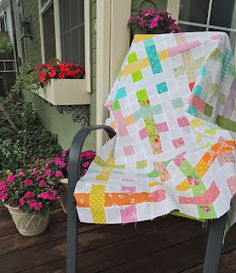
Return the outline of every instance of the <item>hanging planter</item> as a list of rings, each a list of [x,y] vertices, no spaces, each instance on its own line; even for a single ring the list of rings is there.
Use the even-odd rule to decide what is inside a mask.
[[[85,105],[90,103],[90,95],[87,90],[87,82],[84,78],[85,72],[84,66],[75,64],[63,63],[57,62],[50,64],[41,64],[36,66],[35,69],[37,72],[41,87],[35,93],[44,99],[54,105]]]
[[[128,23],[128,27],[130,28],[131,32],[131,39],[133,39],[134,35],[139,34],[157,34],[170,33],[174,33],[179,31],[179,26],[167,11],[163,10],[157,11],[159,10],[155,10],[149,9],[151,10],[144,10],[140,12],[137,16],[133,16],[129,18]]]

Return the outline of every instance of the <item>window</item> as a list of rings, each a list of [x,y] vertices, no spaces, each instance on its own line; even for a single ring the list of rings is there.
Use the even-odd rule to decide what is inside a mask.
[[[84,26],[85,28],[84,19],[84,0],[60,0],[59,4],[60,12],[60,18],[61,40],[61,56],[63,62],[68,62],[84,64],[85,62],[85,47]]]
[[[0,17],[0,31],[2,32],[6,32],[7,30],[6,22],[6,18],[5,14],[1,16]]]
[[[50,3],[42,13],[43,34],[44,48],[44,50],[45,62],[49,62],[55,59],[56,57],[56,52],[55,33],[54,14],[54,2]]]
[[[231,45],[234,51],[236,41],[236,5],[235,0],[228,0],[226,5],[226,1],[218,0],[180,0],[179,13],[179,22],[182,31],[224,31],[230,36]]]

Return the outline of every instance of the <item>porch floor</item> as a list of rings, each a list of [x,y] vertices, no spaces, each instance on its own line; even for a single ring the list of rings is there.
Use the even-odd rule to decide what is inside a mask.
[[[201,228],[201,224],[193,221],[171,216],[167,216],[150,222],[122,225],[97,225],[79,224],[79,241],[80,239],[78,260],[79,266],[79,273],[174,273],[180,272],[185,273],[200,273],[206,244],[206,234]],[[46,232],[38,236],[30,238],[24,237],[18,234],[10,217],[7,210],[0,205],[0,273],[18,273],[22,272],[27,273],[65,273],[66,215],[59,209],[54,210],[51,214],[49,227]],[[236,273],[236,225],[228,233],[221,258],[220,273]]]

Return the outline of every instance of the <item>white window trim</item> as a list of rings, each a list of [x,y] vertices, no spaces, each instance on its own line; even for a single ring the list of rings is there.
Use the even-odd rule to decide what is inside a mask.
[[[56,54],[56,58],[60,60],[61,60],[62,55],[61,46],[61,38],[60,19],[59,0],[48,0],[48,1],[42,8],[41,4],[41,0],[38,0],[39,14],[40,33],[41,41],[41,49],[42,63],[45,63],[45,50],[44,41],[43,22],[42,15],[47,9],[53,1],[54,7],[54,16],[55,32]],[[91,91],[91,78],[90,45],[90,0],[84,0],[84,13],[85,35],[85,70],[86,88],[88,93],[92,92]]]

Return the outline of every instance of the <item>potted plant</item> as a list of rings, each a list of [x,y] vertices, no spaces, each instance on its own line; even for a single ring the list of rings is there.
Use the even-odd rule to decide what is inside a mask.
[[[61,105],[84,104],[89,104],[90,100],[89,94],[86,88],[86,79],[84,79],[85,73],[85,69],[83,65],[74,64],[68,63],[61,63],[57,61],[51,64],[38,64],[34,69],[37,73],[41,88],[37,89],[37,94],[54,105]]]
[[[150,9],[149,9],[141,11],[137,16],[131,16],[128,21],[128,27],[130,28],[132,37],[136,34],[154,34],[169,33],[173,32],[174,33],[179,31],[179,26],[176,22],[170,15],[167,11],[163,10],[157,11],[159,10]]]
[[[32,236],[40,234],[47,228],[49,217],[49,211],[57,204],[60,191],[60,186],[59,181],[54,180],[53,184],[49,183],[45,175],[40,174],[37,170],[23,172],[22,170],[14,175],[10,174],[5,180],[0,182],[0,199],[6,207],[7,207],[20,234],[27,236]]]
[[[60,155],[49,161],[46,165],[46,169],[44,173],[45,177],[46,175],[51,182],[59,180],[58,179],[59,177],[63,190],[62,188],[62,193],[59,197],[63,211],[67,213],[66,207],[67,199],[68,176],[69,151],[71,150],[67,149],[63,151],[62,151]],[[88,150],[81,153],[81,157],[80,174],[81,176],[85,175],[89,167],[95,156],[95,152],[91,150]]]

